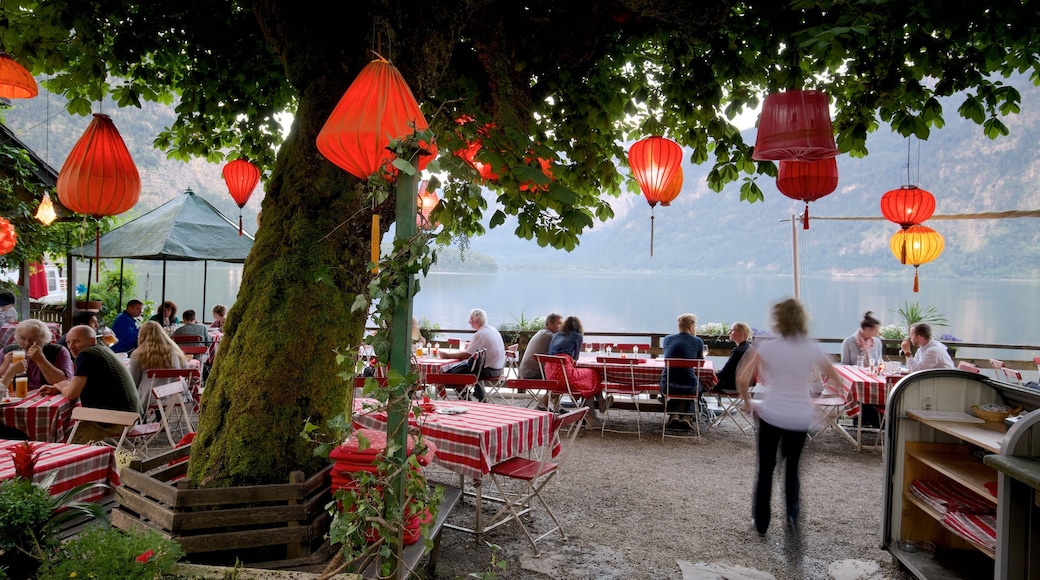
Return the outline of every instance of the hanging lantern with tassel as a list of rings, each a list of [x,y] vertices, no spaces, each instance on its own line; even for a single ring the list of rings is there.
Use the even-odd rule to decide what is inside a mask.
[[[0,255],[5,255],[12,251],[16,244],[17,238],[14,226],[11,222],[4,218],[0,218]]]
[[[141,186],[140,176],[129,152],[118,131],[108,115],[94,114],[93,120],[67,157],[58,175],[57,190],[60,202],[72,212],[99,218],[121,214],[132,208],[138,202]],[[97,259],[100,259],[100,233],[98,224],[96,240]]]
[[[440,224],[432,223],[429,218],[431,213],[439,201],[438,197],[436,193],[428,190],[428,186],[429,180],[423,180],[420,185],[417,201],[417,207],[416,224],[418,228],[426,230],[432,230]]]
[[[923,223],[933,215],[936,205],[935,199],[932,194],[913,185],[908,185],[885,193],[881,198],[880,207],[883,215],[890,221],[905,229],[911,226]]]
[[[0,98],[17,99],[33,98],[38,95],[38,86],[30,72],[8,55],[0,52]]]
[[[57,216],[53,206],[53,203],[50,197],[49,192],[45,191],[42,200],[34,217],[43,224],[48,226],[56,220]]]
[[[650,255],[653,255],[654,206],[663,201],[669,203],[674,200],[681,188],[681,163],[683,155],[682,148],[675,142],[659,136],[651,136],[633,144],[629,150],[628,157],[633,178],[639,183],[642,192],[651,208],[651,234]]]
[[[793,160],[810,161],[838,156],[839,152],[835,144],[829,108],[829,100],[825,92],[814,90],[793,90],[769,94],[764,101],[759,119],[757,136],[752,158],[759,161],[776,161]]]
[[[809,229],[809,203],[828,195],[835,190],[838,182],[838,172],[835,158],[832,157],[813,161],[784,160],[779,162],[779,169],[776,184],[779,191],[785,196],[805,203],[803,218],[803,229]]]
[[[345,93],[322,128],[316,140],[317,149],[331,162],[360,179],[364,180],[392,162],[393,155],[387,148],[391,139],[397,139],[428,128],[428,124],[403,76],[390,62],[380,57],[372,61],[362,69]],[[436,155],[436,146],[431,143],[420,143],[418,167],[421,171]],[[379,215],[372,213],[372,262],[378,264],[379,252]],[[378,274],[378,265],[371,271]]]
[[[239,223],[239,235],[243,236],[242,209],[249,199],[260,179],[261,173],[257,167],[248,161],[240,158],[230,162],[223,167],[222,174],[230,193],[240,210]]]
[[[900,262],[905,265],[909,264],[915,267],[913,292],[919,292],[918,267],[935,259],[940,255],[944,247],[944,240],[942,236],[931,228],[921,225],[912,225],[897,231],[890,239],[890,249]]]
[[[428,130],[428,124],[418,104],[400,72],[387,60],[379,58],[372,61],[362,69],[345,93],[320,131],[316,141],[317,148],[329,161],[360,179],[364,180],[393,161],[393,153],[387,149],[391,139],[401,139],[417,131]],[[418,169],[423,170],[436,155],[437,149],[432,143],[420,143],[423,149],[419,154]]]

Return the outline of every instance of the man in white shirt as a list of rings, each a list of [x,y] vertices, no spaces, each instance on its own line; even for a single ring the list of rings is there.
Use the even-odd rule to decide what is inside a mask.
[[[926,323],[918,323],[911,326],[909,339],[904,339],[901,345],[902,352],[906,359],[906,365],[909,371],[943,368],[956,368],[945,345],[938,341],[933,339],[930,326]],[[910,347],[911,343],[919,347],[917,353],[911,356]]]
[[[485,364],[478,379],[482,380],[499,378],[504,367],[506,358],[504,342],[498,330],[487,324],[487,314],[481,309],[472,309],[469,319],[469,325],[476,331],[465,350],[441,354],[446,358],[465,359],[482,349],[485,350]],[[478,381],[473,390],[477,400],[483,402],[485,397],[483,386]]]

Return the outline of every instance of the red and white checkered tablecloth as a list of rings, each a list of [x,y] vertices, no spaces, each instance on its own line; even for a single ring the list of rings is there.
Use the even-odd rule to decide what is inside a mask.
[[[448,469],[467,477],[478,479],[490,472],[492,466],[547,444],[550,440],[553,414],[522,407],[465,401],[433,401],[435,407],[458,407],[467,409],[465,413],[451,415],[435,413],[423,414],[419,419],[409,418],[409,422],[418,426],[425,437],[431,440],[436,448],[435,461]],[[370,399],[355,399],[355,425],[360,428],[386,430],[386,413],[366,413],[364,407],[366,403],[370,406],[376,403]]]
[[[836,370],[842,380],[841,391],[846,398],[846,414],[850,417],[855,417],[859,412],[861,404],[885,406],[890,388],[900,379],[902,375],[895,375],[879,376],[867,370],[854,365],[835,365]]]
[[[592,358],[580,358],[576,363],[576,367],[597,369],[600,373],[600,378],[606,382],[627,384],[634,381],[636,385],[658,385],[665,368],[664,359],[659,358],[641,359],[633,359],[642,361],[634,365],[627,363],[601,363]],[[697,369],[698,378],[704,388],[710,389],[718,383],[712,360],[705,360],[704,366]]]
[[[39,397],[28,397],[20,401],[2,404],[2,424],[23,431],[34,441],[51,442],[64,442],[72,426],[71,415],[73,408],[77,406],[79,402],[67,400],[63,395],[54,395]]]
[[[42,451],[36,465],[33,481],[37,483],[42,482],[50,472],[57,470],[57,475],[49,491],[51,495],[57,495],[65,492],[80,484],[95,482],[104,482],[114,487],[120,485],[120,482],[114,450],[107,446],[93,446],[58,443],[31,442],[34,452]],[[20,441],[0,440],[0,480],[11,479],[16,475],[11,453],[12,448],[25,442]],[[75,499],[82,501],[94,501],[107,495],[106,490],[92,490]]]

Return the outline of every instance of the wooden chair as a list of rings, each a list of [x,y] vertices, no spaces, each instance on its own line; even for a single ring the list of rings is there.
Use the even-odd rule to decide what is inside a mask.
[[[578,428],[588,411],[585,406],[553,418],[550,439],[542,448],[538,458],[516,457],[495,465],[491,469],[492,482],[505,504],[491,519],[493,523],[484,530],[491,530],[509,521],[515,521],[529,541],[537,557],[538,553],[537,542],[554,532],[558,531],[562,539],[566,539],[562,524],[543,497],[541,493],[562,467],[578,433]],[[535,510],[534,500],[540,504],[555,526],[534,536],[531,530],[520,517]],[[511,492],[505,483],[510,480],[522,482],[519,491]],[[562,440],[561,433],[568,433],[566,446]],[[555,452],[559,445],[561,451]]]
[[[699,442],[701,437],[700,422],[702,394],[683,395],[679,394],[669,394],[661,390],[662,407],[662,442],[668,437],[679,438],[696,438]],[[690,369],[695,375],[704,366],[706,361],[702,359],[665,358],[665,384],[671,384],[671,374],[676,369]],[[693,435],[676,432],[668,433],[668,425],[670,415],[691,417],[695,427]],[[693,412],[684,412],[668,411],[668,401],[678,401],[693,404],[694,408]],[[705,417],[709,426],[714,420],[714,416]]]
[[[196,367],[190,366],[186,368],[168,368],[150,369],[146,371],[146,379],[149,383],[141,383],[145,388],[144,392],[147,396],[141,396],[142,408],[147,409],[153,406],[154,401],[150,391],[153,387],[173,382],[182,385],[186,399],[192,401],[192,410],[197,414],[201,407],[201,399],[203,387],[201,370]]]
[[[122,426],[123,430],[116,444],[112,445],[109,441],[102,441],[105,445],[113,446],[117,453],[127,445],[131,451],[135,452],[140,448],[144,448],[161,430],[163,426],[159,423],[140,423],[140,414],[130,411],[119,411],[78,406],[74,408],[71,415],[74,425],[66,440],[69,444],[73,441],[80,426],[83,422],[101,423]]]
[[[159,415],[159,424],[166,435],[171,446],[175,446],[177,441],[186,434],[194,432],[195,428],[192,422],[191,417],[185,404],[183,395],[185,386],[180,383],[169,383],[164,385],[156,386],[151,390],[155,401],[154,409]],[[182,423],[186,425],[182,433],[178,427],[178,437],[173,435],[174,425],[179,427]],[[175,424],[171,418],[179,416]],[[153,411],[150,407],[149,412]]]

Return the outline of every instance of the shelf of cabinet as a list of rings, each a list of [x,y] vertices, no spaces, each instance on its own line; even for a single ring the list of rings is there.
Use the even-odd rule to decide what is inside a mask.
[[[911,493],[906,491],[904,498],[912,504],[920,509],[930,517],[934,519],[941,525],[945,515],[937,511]],[[962,535],[944,526],[943,527],[946,531],[969,544],[990,558],[995,558],[995,551],[988,548],[974,541],[970,538]]]
[[[993,453],[998,453],[1005,434],[1005,428],[1003,424],[990,422],[982,423],[974,423],[951,421],[940,421],[923,418],[911,410],[906,414],[920,423],[964,441],[975,445]]]
[[[967,454],[940,452],[921,449],[907,450],[907,455],[918,460],[939,473],[960,484],[996,506],[997,500],[985,487],[985,483],[996,482],[996,470],[979,462],[973,457]]]

